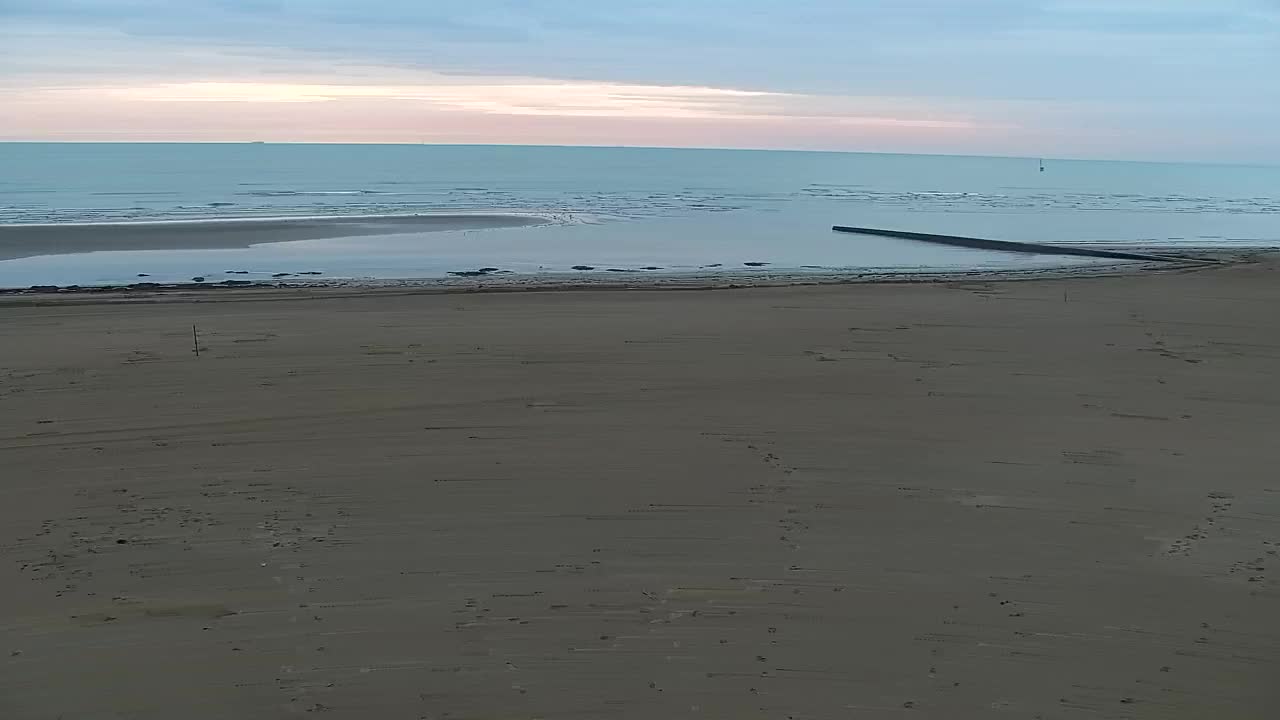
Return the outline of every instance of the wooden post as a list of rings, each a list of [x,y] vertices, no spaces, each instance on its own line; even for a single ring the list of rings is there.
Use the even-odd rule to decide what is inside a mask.
[[[197,330],[196,325],[193,324],[192,328],[193,336],[193,349],[196,356],[199,357],[200,353],[200,349],[198,343],[198,334]]]

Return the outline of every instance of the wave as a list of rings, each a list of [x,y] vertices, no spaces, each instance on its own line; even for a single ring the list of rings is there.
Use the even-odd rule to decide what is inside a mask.
[[[798,197],[901,207],[909,209],[964,211],[1038,209],[1063,209],[1081,211],[1113,211],[1177,213],[1211,213],[1235,215],[1261,215],[1280,214],[1280,198],[1244,197],[1214,197],[1183,195],[1150,195],[1071,192],[1013,194],[974,192],[920,191],[877,191],[847,187],[810,185],[799,191]]]
[[[253,191],[239,194],[245,195],[264,197],[322,196],[350,196],[373,195],[382,195],[395,194],[384,191],[362,189],[357,190],[312,191],[296,190],[275,190]]]
[[[364,189],[313,190],[273,187],[229,193],[143,194],[121,192],[77,194],[48,198],[0,192],[0,224],[108,222],[236,217],[363,216],[467,212],[559,213],[617,220],[639,220],[747,210],[776,211],[792,203],[832,203],[831,207],[859,206],[928,213],[1036,212],[1041,211],[1237,215],[1280,215],[1280,197],[1216,197],[1201,195],[1067,192],[1041,189],[1019,193],[1005,186],[994,191],[958,192],[932,189],[889,191],[853,186],[812,184],[793,189],[770,192],[716,192],[681,189],[664,192],[648,188],[630,190],[592,191],[534,188],[517,191],[465,186],[423,188],[415,192],[395,192]]]
[[[551,210],[540,211],[528,210],[490,210],[486,211],[444,211],[409,213],[356,213],[282,214],[265,211],[261,213],[221,215],[197,214],[159,218],[140,217],[122,219],[88,215],[73,219],[48,216],[36,217],[20,222],[8,222],[0,215],[0,227],[15,228],[69,226],[105,227],[110,226],[147,226],[254,223],[269,222],[351,221],[357,222],[414,218],[487,218],[491,217],[537,219],[548,225],[569,225],[592,224],[598,217],[572,214]]]

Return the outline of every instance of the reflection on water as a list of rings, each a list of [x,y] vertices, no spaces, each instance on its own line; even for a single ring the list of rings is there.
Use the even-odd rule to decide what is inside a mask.
[[[377,235],[263,244],[241,249],[106,252],[32,257],[0,263],[0,286],[118,284],[141,282],[187,282],[198,276],[211,284],[231,280],[268,280],[286,278],[436,278],[488,268],[513,273],[606,273],[624,271],[676,274],[682,273],[846,270],[896,272],[985,269],[1025,269],[1087,264],[1092,260],[980,251],[873,237],[838,234],[819,227],[808,233],[788,230],[789,222],[775,217],[761,219],[743,215],[728,221],[690,218],[600,224],[556,224],[523,228]]]

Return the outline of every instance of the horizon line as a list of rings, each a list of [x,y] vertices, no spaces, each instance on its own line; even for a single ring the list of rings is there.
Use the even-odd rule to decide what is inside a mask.
[[[396,147],[520,148],[615,150],[651,150],[713,152],[743,152],[932,157],[1060,162],[1091,162],[1162,165],[1186,165],[1272,169],[1280,169],[1280,162],[1253,162],[1198,160],[1162,160],[1086,157],[1064,157],[1020,155],[993,155],[956,152],[918,152],[797,148],[774,148],[715,146],[612,145],[577,145],[550,143],[483,143],[358,141],[216,140],[68,140],[46,139],[0,139],[0,145],[262,145],[285,146],[373,146]]]

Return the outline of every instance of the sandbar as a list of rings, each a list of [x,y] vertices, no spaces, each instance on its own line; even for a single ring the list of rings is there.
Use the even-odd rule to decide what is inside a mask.
[[[465,214],[369,217],[243,219],[92,224],[21,225],[0,225],[0,261],[43,255],[129,250],[171,250],[245,248],[256,244],[377,235],[519,227],[544,224],[547,220],[532,216],[510,215],[466,215]]]

